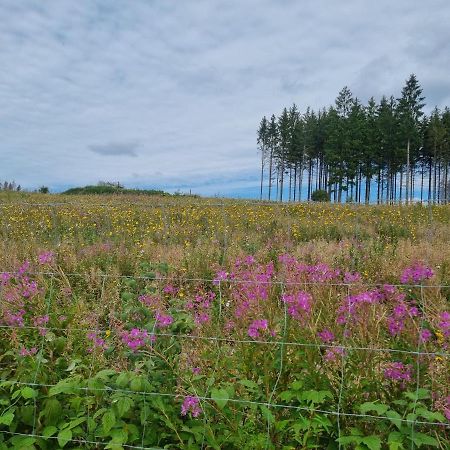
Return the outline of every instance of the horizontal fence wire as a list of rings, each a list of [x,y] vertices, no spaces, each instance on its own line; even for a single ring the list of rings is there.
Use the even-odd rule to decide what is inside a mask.
[[[419,284],[376,282],[332,282],[310,281],[300,281],[296,282],[292,281],[270,280],[269,281],[261,280],[223,279],[211,278],[181,277],[169,277],[138,275],[124,275],[103,273],[71,272],[32,271],[27,273],[34,276],[53,276],[80,277],[122,279],[129,279],[153,281],[176,281],[180,283],[189,282],[200,282],[216,284],[220,281],[223,284],[249,284],[272,285],[301,286],[343,287],[379,287],[388,286],[398,288],[406,288],[410,289],[415,288],[435,289],[444,288],[450,288],[450,285],[444,284],[429,284],[425,285]],[[0,275],[5,274],[13,276],[17,274],[17,271],[11,271],[5,270],[0,272]]]
[[[385,420],[393,420],[387,416],[355,413],[340,412],[331,410],[318,409],[304,406],[298,406],[275,403],[257,401],[244,399],[232,398],[227,398],[204,396],[197,396],[198,399],[204,401],[215,401],[226,400],[232,403],[248,405],[261,406],[308,412],[315,412],[327,415],[376,419]],[[67,390],[84,391],[88,391],[112,393],[139,394],[143,396],[156,397],[168,397],[176,399],[191,397],[191,394],[178,394],[158,392],[140,391],[135,391],[127,389],[118,389],[107,387],[103,388],[72,386],[67,385]],[[62,385],[40,383],[26,382],[11,380],[0,379],[0,383],[7,383],[11,385],[18,385],[34,387],[53,388]],[[404,418],[395,418],[395,420],[404,423],[414,423],[431,426],[440,426],[444,428],[450,428],[450,423],[423,421]]]
[[[157,337],[167,337],[185,339],[213,341],[225,342],[237,344],[283,345],[311,348],[338,349],[346,350],[365,351],[385,353],[393,353],[428,356],[450,357],[450,353],[446,352],[433,352],[387,348],[354,346],[348,346],[341,344],[307,343],[277,340],[270,340],[237,339],[224,337],[210,336],[205,336],[189,334],[170,333],[152,332],[151,335]],[[33,330],[59,331],[70,332],[88,332],[118,334],[119,332],[110,329],[88,328],[73,328],[38,326],[0,325],[0,329]]]
[[[322,202],[306,201],[288,201],[264,200],[260,201],[256,200],[233,199],[227,199],[223,202],[208,203],[207,201],[196,203],[190,202],[184,205],[180,202],[155,203],[149,202],[118,202],[114,201],[110,203],[94,203],[90,198],[91,204],[85,204],[77,202],[0,202],[0,207],[29,206],[55,208],[68,206],[75,207],[79,209],[84,208],[101,207],[105,208],[126,207],[132,207],[136,206],[148,208],[162,209],[169,207],[196,208],[221,207],[252,206],[264,207],[271,206],[277,206],[281,207],[288,206],[298,206],[302,205],[315,206],[322,209],[324,205]],[[417,205],[436,206],[446,206],[450,203],[442,203],[432,202],[425,201],[406,204],[404,203],[371,203],[367,204],[363,203],[346,203],[330,202],[324,203],[328,206],[340,205],[348,208],[369,207],[380,207],[384,206],[395,207],[409,207]]]

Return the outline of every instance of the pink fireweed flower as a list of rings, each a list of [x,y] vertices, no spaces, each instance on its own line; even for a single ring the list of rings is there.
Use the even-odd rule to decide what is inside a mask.
[[[163,293],[171,295],[176,295],[178,291],[178,289],[172,285],[168,284],[170,285],[166,285],[163,289]]]
[[[27,259],[19,268],[17,272],[17,276],[20,277],[21,277],[27,272],[30,267],[30,263]]]
[[[122,332],[121,337],[124,344],[128,346],[132,351],[136,351],[147,346],[149,342],[154,342],[156,338],[154,335],[149,335],[147,331],[138,328],[134,328],[131,330]]]
[[[50,251],[44,251],[38,255],[38,260],[39,264],[44,265],[49,265],[53,263],[54,257],[54,253]]]
[[[168,315],[160,314],[161,313],[156,313],[155,317],[156,321],[156,325],[158,328],[162,328],[170,326],[173,322],[174,320],[172,316]]]
[[[89,332],[87,335],[87,339],[91,341],[92,345],[92,347],[88,348],[88,352],[90,353],[94,351],[95,349],[99,349],[103,350],[107,348],[107,346],[104,340],[98,336],[96,332]]]
[[[333,348],[328,348],[325,352],[325,353],[324,357],[327,362],[334,362],[338,360],[338,359],[342,359],[343,356],[345,356],[345,350],[341,347],[331,347]]]
[[[37,352],[38,351],[36,347],[33,347],[29,349],[29,350],[24,347],[23,346],[19,352],[20,356],[24,357],[29,356],[35,355]]]
[[[282,299],[286,304],[288,313],[290,316],[296,319],[300,319],[310,312],[312,299],[311,295],[305,292],[300,292],[293,294],[283,294]]]
[[[440,330],[445,337],[450,337],[450,313],[446,311],[445,310],[442,314],[441,312],[440,319],[441,319],[438,325]]]
[[[152,307],[158,307],[161,303],[161,299],[158,297],[145,294],[138,296],[138,300],[142,303],[151,308]]]
[[[6,286],[12,277],[13,276],[9,273],[4,272],[0,274],[0,284],[4,286]]]
[[[264,319],[260,320],[254,320],[250,325],[248,329],[248,334],[251,338],[256,339],[260,337],[260,332],[268,329],[268,321]]]
[[[446,399],[446,405],[444,407],[444,414],[448,421],[449,420],[450,422],[450,396],[447,396]]]
[[[322,331],[317,333],[318,337],[325,343],[329,343],[333,341],[335,338],[334,334],[329,329],[325,329]]]
[[[395,382],[400,382],[402,387],[404,387],[406,382],[412,382],[412,368],[410,364],[406,365],[401,362],[391,362],[385,370],[384,375],[386,379]]]
[[[198,417],[202,412],[201,408],[199,404],[199,398],[197,397],[191,396],[187,396],[184,400],[182,405],[181,408],[181,414],[182,416],[186,416],[189,411],[193,417]]]
[[[213,284],[217,285],[222,281],[227,280],[228,276],[228,274],[226,271],[222,270],[221,270],[217,272],[216,276],[213,281]]]
[[[420,333],[420,342],[424,343],[428,341],[429,341],[432,336],[432,335],[431,331],[427,329],[422,329]]]
[[[361,275],[357,272],[352,273],[350,272],[345,272],[344,277],[344,282],[349,284],[354,283],[355,283],[361,280]]]
[[[392,311],[392,315],[387,318],[388,326],[389,333],[393,336],[400,335],[403,330],[405,326],[405,323],[408,318],[412,318],[418,316],[419,312],[418,308],[414,306],[410,306],[401,300],[395,306]]]
[[[333,269],[326,264],[320,263],[313,266],[309,266],[308,271],[308,277],[309,281],[313,282],[322,283],[329,282],[335,279],[340,275],[340,271]]]
[[[420,263],[417,263],[412,266],[404,270],[400,278],[400,282],[404,284],[410,283],[413,284],[417,284],[422,282],[433,277],[434,273],[432,269]]]

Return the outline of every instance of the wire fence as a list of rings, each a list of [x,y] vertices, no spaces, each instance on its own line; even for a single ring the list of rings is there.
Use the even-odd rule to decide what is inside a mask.
[[[75,272],[67,273],[57,270],[32,271],[27,275],[47,279],[50,293],[46,298],[46,315],[51,314],[57,285],[61,278],[99,279],[101,284],[97,297],[100,304],[104,303],[109,281],[139,280],[145,283],[166,283],[175,281],[181,285],[205,285],[218,290],[217,311],[217,321],[222,324],[228,312],[225,290],[233,286],[260,286],[275,287],[279,290],[278,313],[280,329],[276,337],[257,339],[227,335],[205,335],[198,333],[166,332],[156,328],[156,321],[149,332],[152,337],[171,340],[205,342],[215,345],[216,356],[209,379],[214,380],[220,367],[221,357],[230,347],[243,346],[267,346],[277,348],[280,363],[271,380],[271,387],[265,400],[257,400],[235,397],[220,398],[209,394],[215,383],[207,382],[200,393],[198,387],[191,385],[191,392],[166,392],[143,389],[139,391],[109,387],[100,388],[75,385],[72,389],[84,392],[86,396],[91,392],[100,392],[108,395],[115,393],[139,395],[145,404],[149,399],[157,397],[172,399],[177,402],[194,394],[201,404],[203,413],[203,436],[200,448],[208,448],[205,435],[206,423],[215,418],[208,415],[208,406],[222,400],[241,407],[264,407],[269,410],[281,410],[293,413],[321,414],[336,418],[338,431],[337,438],[341,449],[342,425],[341,418],[377,421],[392,421],[392,416],[361,413],[345,410],[343,399],[348,385],[346,367],[353,352],[364,352],[415,357],[415,394],[417,399],[424,381],[421,377],[420,365],[422,358],[450,358],[450,353],[444,350],[430,350],[418,339],[415,348],[397,348],[393,346],[367,345],[349,345],[345,342],[325,343],[316,339],[306,342],[287,339],[292,326],[286,302],[280,300],[286,289],[341,289],[349,303],[351,291],[371,288],[382,288],[385,283],[293,281],[284,278],[276,280],[235,279],[219,280],[214,278],[186,277],[175,278],[159,275],[121,275],[96,271],[92,273]],[[338,350],[340,357],[339,385],[336,408],[325,409],[308,406],[285,404],[279,401],[278,390],[283,374],[289,367],[287,353],[290,347],[318,350]],[[66,207],[82,209],[88,215],[91,208],[130,208],[134,206],[159,209],[165,234],[169,226],[170,209],[180,207],[176,202],[158,203],[133,202],[95,203],[86,206],[79,203],[59,202],[47,203],[17,202],[13,204],[0,203],[0,209],[6,207],[28,208],[41,207],[53,211],[53,229],[58,227],[57,211]],[[119,341],[122,330],[115,328],[109,315],[110,322],[101,326],[53,326],[0,324],[2,332],[27,331],[39,333],[43,329],[59,334],[78,333],[82,336],[92,332],[101,335],[109,333]],[[223,232],[219,240],[224,260],[230,244],[229,228],[232,224],[227,210],[234,207],[232,203],[216,202],[196,204],[192,202],[183,209],[220,208]],[[406,415],[395,419],[397,423],[411,425],[411,448],[415,448],[414,437],[416,426],[433,427],[439,430],[450,430],[450,423],[420,419],[414,406],[413,419]],[[440,284],[404,283],[389,285],[400,290],[418,290],[421,306],[427,307],[427,292],[448,289],[450,285]],[[34,397],[31,432],[23,433],[0,429],[0,435],[29,437],[34,439],[57,440],[58,436],[46,436],[38,432],[39,412],[37,399]],[[57,387],[59,383],[47,383],[38,381],[42,358],[38,358],[34,375],[30,381],[5,379],[0,379],[0,388],[3,383],[48,390]],[[280,210],[305,203],[289,203],[242,201],[240,205],[255,207],[275,207]],[[104,439],[87,439],[81,436],[67,440],[76,445],[108,447],[109,443]],[[145,437],[149,418],[144,416],[140,445],[122,443],[121,447],[133,449],[149,450],[161,447],[145,446]],[[265,448],[270,448],[273,424],[267,415],[266,438]],[[90,379],[94,371],[96,353],[92,351],[88,370]],[[39,355],[44,352],[46,344],[45,335],[39,337]],[[424,316],[421,317],[417,335],[425,328]],[[288,221],[284,226],[286,232],[290,235],[292,224]],[[154,358],[153,344],[151,340],[148,358]],[[11,271],[0,272],[14,276],[16,272]],[[87,408],[88,420],[91,416],[90,408]],[[348,328],[346,323],[343,332],[344,337]],[[430,206],[429,221],[433,220]],[[0,285],[0,301],[3,292]],[[0,417],[8,410],[4,408]]]
[[[265,401],[231,397],[224,398],[208,395],[214,385],[209,382],[201,393],[193,387],[195,396],[202,404],[203,418],[204,424],[209,420],[207,405],[216,403],[221,400],[244,407],[248,406],[263,407],[273,410],[280,410],[337,417],[338,439],[342,435],[341,418],[385,421],[392,421],[392,416],[381,415],[345,411],[342,402],[346,387],[345,366],[352,352],[357,351],[401,354],[416,357],[416,383],[415,392],[418,399],[421,386],[420,373],[420,360],[424,357],[435,357],[448,358],[450,354],[444,351],[427,351],[419,340],[416,349],[385,348],[373,346],[345,345],[345,343],[301,342],[287,340],[289,332],[289,316],[286,303],[281,303],[280,310],[281,330],[278,337],[271,339],[240,339],[229,336],[205,336],[194,332],[190,334],[162,332],[153,325],[151,336],[171,339],[209,341],[218,345],[215,365],[211,375],[213,380],[220,363],[221,345],[265,345],[279,348],[281,364],[274,378],[270,393]],[[341,357],[340,382],[336,409],[327,409],[296,405],[284,404],[274,400],[277,395],[277,389],[285,368],[286,360],[286,350],[289,346],[316,349],[338,349]],[[287,286],[320,286],[324,289],[343,289],[349,302],[353,288],[362,289],[364,285],[352,283],[289,283],[281,280],[262,282],[255,280],[221,280],[196,278],[179,280],[183,283],[207,283],[219,289],[218,306],[218,321],[222,320],[226,310],[223,291],[227,286],[257,283],[276,286],[283,292]],[[140,395],[145,403],[150,398],[159,397],[170,398],[174,401],[190,397],[193,392],[167,392],[144,390],[117,389],[109,386],[102,388],[83,386],[74,386],[72,390],[79,390],[86,393],[99,392],[109,395],[115,393]],[[44,326],[45,332],[71,333],[78,332],[85,334],[90,332],[115,334],[118,339],[121,333],[110,324],[107,329],[96,327],[66,327]],[[411,425],[411,448],[415,448],[413,439],[416,426],[436,427],[438,429],[450,429],[450,424],[438,421],[422,420],[418,417],[411,418],[407,416],[396,418],[397,423]],[[46,390],[57,387],[58,383],[37,382],[42,359],[38,359],[34,379],[29,381],[0,379],[0,385],[9,384],[19,386],[27,386]],[[0,430],[0,434],[12,436],[20,436],[53,441],[57,436],[47,436],[37,433],[37,420],[39,413],[36,397],[34,399],[34,409],[31,433],[27,434],[12,431]],[[46,314],[50,314],[57,283],[62,274],[56,272],[36,272],[30,275],[49,278],[48,284],[50,293],[47,297]],[[420,289],[420,302],[423,307],[426,302],[426,291],[440,289],[439,285],[409,284],[398,284],[397,289]],[[134,278],[111,274],[97,274],[102,281],[98,298],[101,302],[105,297],[108,279],[120,280]],[[43,326],[33,325],[11,325],[1,324],[0,328],[4,330],[41,331]],[[108,442],[76,437],[68,441],[78,445],[108,446]],[[159,448],[144,445],[147,422],[143,421],[141,445],[122,444],[123,448],[148,449]],[[152,283],[169,281],[168,277],[134,277]],[[272,423],[268,417],[266,448],[270,448]],[[92,277],[89,273],[64,274],[65,277]],[[45,333],[40,338],[40,353],[44,352],[45,340]],[[92,376],[95,354],[91,358],[89,372]],[[418,333],[424,328],[424,320],[422,316]],[[201,448],[207,447],[204,436]],[[13,272],[3,272],[13,275]],[[347,328],[345,324],[344,337]]]

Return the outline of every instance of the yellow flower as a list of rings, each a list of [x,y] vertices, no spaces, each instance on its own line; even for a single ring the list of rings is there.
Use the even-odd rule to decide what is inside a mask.
[[[107,331],[106,329],[106,333],[105,333],[107,338],[110,336],[111,332],[112,331],[108,329]]]

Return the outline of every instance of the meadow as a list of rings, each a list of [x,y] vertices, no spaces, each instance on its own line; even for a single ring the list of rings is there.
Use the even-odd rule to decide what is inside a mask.
[[[112,448],[185,449],[379,449],[450,448],[450,206],[263,203],[212,199],[132,196],[73,196],[0,193],[0,449]]]

